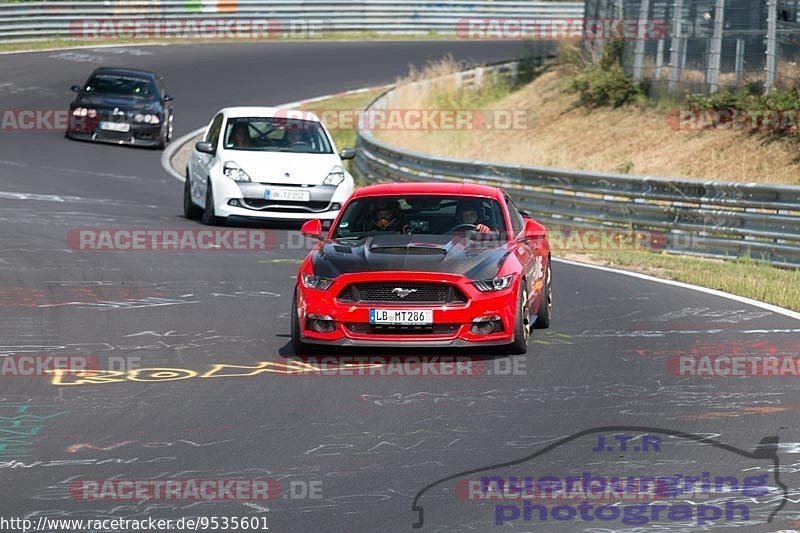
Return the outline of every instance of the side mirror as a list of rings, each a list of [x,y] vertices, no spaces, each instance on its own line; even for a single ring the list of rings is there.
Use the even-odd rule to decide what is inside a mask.
[[[73,85],[69,87],[72,92],[78,93],[81,91],[81,87],[78,85]]]
[[[522,217],[526,219],[528,219],[532,218],[531,214],[529,212],[522,210],[519,211],[519,212]]]
[[[165,102],[169,102],[174,100],[174,97],[171,95],[167,94],[163,97],[163,101]]]
[[[342,160],[351,160],[355,158],[356,154],[356,150],[351,148],[345,148],[340,151],[339,156]]]
[[[301,233],[303,236],[313,238],[318,240],[322,240],[322,225],[320,219],[313,219],[315,220],[310,220],[304,223],[301,228]]]
[[[199,152],[210,154],[214,155],[215,151],[213,143],[202,141],[195,144],[195,149]]]
[[[525,238],[530,239],[540,239],[546,237],[546,230],[545,226],[538,222],[532,219],[526,219],[525,221],[524,230]]]

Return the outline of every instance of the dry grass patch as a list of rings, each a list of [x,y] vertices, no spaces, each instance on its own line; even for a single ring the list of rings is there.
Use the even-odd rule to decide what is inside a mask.
[[[800,185],[800,136],[792,135],[781,137],[739,132],[713,131],[676,131],[668,118],[675,109],[663,109],[648,105],[630,105],[615,109],[603,108],[590,110],[576,105],[577,96],[568,92],[566,77],[562,70],[552,69],[521,89],[513,92],[505,85],[485,87],[474,93],[450,84],[441,86],[427,95],[418,90],[404,89],[392,107],[420,109],[474,109],[476,105],[487,110],[525,110],[528,129],[499,131],[431,131],[409,130],[377,131],[376,136],[384,141],[413,150],[444,156],[542,166],[549,166],[606,172]],[[427,74],[448,73],[444,66],[438,65]]]

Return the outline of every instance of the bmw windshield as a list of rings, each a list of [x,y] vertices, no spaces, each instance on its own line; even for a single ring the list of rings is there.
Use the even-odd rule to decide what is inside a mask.
[[[84,93],[88,95],[115,96],[138,98],[149,100],[158,100],[158,89],[154,81],[146,78],[131,76],[98,74],[93,76],[87,83],[84,89]]]

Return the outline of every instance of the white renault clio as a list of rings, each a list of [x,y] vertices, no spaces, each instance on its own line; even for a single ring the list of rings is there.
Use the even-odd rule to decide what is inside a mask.
[[[202,141],[197,143],[187,165],[183,199],[184,214],[188,218],[201,218],[203,223],[211,225],[222,223],[229,217],[295,220],[334,219],[353,190],[353,177],[343,168],[342,159],[353,159],[355,151],[347,148],[338,154],[329,133],[315,115],[307,112],[295,112],[265,107],[234,107],[220,110],[207,127]]]

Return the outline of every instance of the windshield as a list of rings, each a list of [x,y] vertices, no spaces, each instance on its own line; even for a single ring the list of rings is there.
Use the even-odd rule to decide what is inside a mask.
[[[86,93],[97,94],[114,95],[150,99],[157,99],[158,95],[158,90],[154,81],[146,78],[132,76],[110,75],[94,75],[87,83],[84,90]]]
[[[228,119],[224,139],[224,148],[230,150],[268,151],[305,153],[314,154],[332,154],[333,150],[326,134],[319,122],[306,120],[294,120],[281,117],[238,117]]]
[[[355,200],[348,205],[333,233],[335,239],[357,239],[380,234],[410,234],[443,235],[472,232],[490,233],[497,236],[504,235],[506,229],[502,209],[498,202],[492,199],[461,196],[429,196],[408,195],[387,197],[368,197]]]

